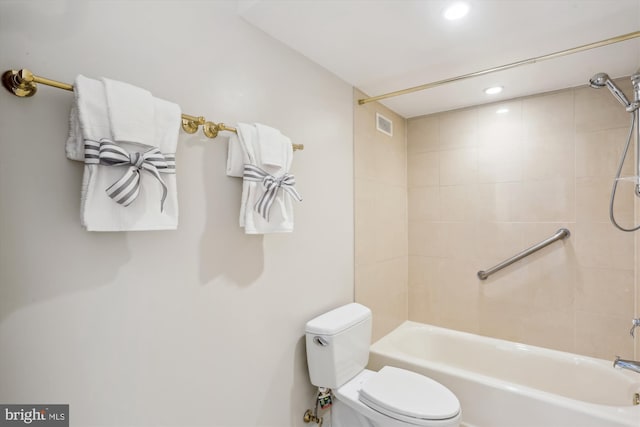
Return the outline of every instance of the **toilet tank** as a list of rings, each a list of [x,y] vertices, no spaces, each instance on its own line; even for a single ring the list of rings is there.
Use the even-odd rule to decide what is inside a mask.
[[[338,388],[354,377],[364,369],[368,362],[372,323],[372,317],[370,309],[358,303],[352,303],[340,307],[319,316],[307,322],[305,330],[306,334],[306,341],[307,359],[311,383],[318,387]]]

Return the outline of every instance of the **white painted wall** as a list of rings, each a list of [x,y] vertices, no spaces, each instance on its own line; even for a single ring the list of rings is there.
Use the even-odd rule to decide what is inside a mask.
[[[181,134],[177,155],[180,214],[180,228],[173,232],[88,233],[79,224],[79,202],[82,165],[65,158],[64,147],[71,93],[43,86],[34,98],[18,99],[2,89],[0,97],[0,403],[70,403],[71,426],[302,426],[302,414],[312,403],[303,342],[304,322],[323,311],[353,300],[353,195],[352,88],[347,84],[235,16],[235,1],[0,1],[0,68],[26,68],[47,77],[71,83],[79,72],[90,77],[106,76],[141,86],[182,106],[184,112],[231,124],[241,121],[265,123],[277,127],[306,149],[296,153],[293,169],[304,201],[296,206],[296,230],[292,235],[245,236],[237,224],[241,182],[225,176],[226,136],[211,141],[201,134]]]

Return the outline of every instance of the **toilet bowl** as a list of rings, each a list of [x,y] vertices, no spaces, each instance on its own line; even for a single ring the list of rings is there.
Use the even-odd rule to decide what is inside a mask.
[[[363,427],[367,426],[394,427],[420,426],[431,427],[456,427],[460,425],[461,413],[459,401],[452,392],[445,387],[425,376],[401,369],[387,366],[377,372],[365,370],[334,392],[338,405],[342,404],[361,416],[358,424],[354,424],[353,419],[346,423],[341,422],[345,419],[344,409],[337,408],[338,416],[332,416],[332,427]],[[401,377],[406,375],[415,376],[412,380],[413,385],[401,384],[395,384],[387,386],[387,375],[392,370],[397,370]],[[373,402],[367,398],[368,392],[373,393],[377,402]]]
[[[331,420],[332,427],[405,427],[414,426],[437,427],[459,427],[462,412],[457,397],[443,385],[423,375],[395,367],[386,366],[377,372],[365,369],[368,358],[371,333],[371,310],[359,304],[351,303],[333,310],[309,321],[306,326],[307,356],[311,381],[315,386],[331,388],[335,399],[332,407]]]

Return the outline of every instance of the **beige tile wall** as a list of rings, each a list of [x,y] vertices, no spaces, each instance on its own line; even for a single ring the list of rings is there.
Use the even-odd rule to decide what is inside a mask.
[[[408,120],[407,145],[409,292],[409,319],[476,333],[609,359],[617,355],[633,357],[634,343],[628,333],[636,304],[640,305],[640,296],[636,296],[634,234],[620,232],[609,223],[608,208],[610,187],[628,131],[629,116],[607,91],[582,87],[413,119]],[[487,268],[548,237],[561,227],[570,228],[571,238],[556,243],[483,281],[477,278],[476,271]],[[620,185],[615,207],[617,216],[623,224],[630,225],[633,218],[634,201],[628,183]],[[629,79],[620,79],[619,83],[627,93],[631,93]],[[632,162],[626,162],[624,172],[632,175]],[[507,114],[496,114],[501,106],[510,109]],[[372,113],[360,110],[357,116]]]
[[[407,302],[408,298],[407,175],[406,120],[377,102],[354,107],[355,209],[355,300],[371,308],[373,312],[373,340],[377,339],[391,330],[407,319],[408,313]],[[393,137],[389,136],[376,130],[376,111],[393,121]],[[354,90],[354,102],[365,95],[361,91]],[[425,173],[432,173],[430,167]],[[437,166],[437,161],[431,166]]]
[[[640,279],[638,273],[635,276],[635,311],[635,318],[640,318]],[[636,329],[635,340],[635,360],[640,359],[640,330]],[[640,212],[640,203],[637,199],[635,202],[636,217],[636,221],[640,221],[640,215],[637,213]],[[637,231],[635,234],[635,247],[638,248],[640,243],[640,235]],[[635,265],[637,266],[640,265],[640,251],[636,251]],[[636,268],[636,273],[638,272],[637,267]]]

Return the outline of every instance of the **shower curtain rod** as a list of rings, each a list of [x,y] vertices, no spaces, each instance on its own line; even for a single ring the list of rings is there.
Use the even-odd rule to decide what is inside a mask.
[[[32,97],[37,91],[37,83],[69,91],[74,91],[73,85],[34,75],[29,69],[21,69],[19,70],[9,70],[4,72],[2,76],[2,83],[5,88],[14,95],[20,97]],[[198,131],[199,126],[203,126],[203,133],[209,138],[217,138],[219,131],[228,131],[238,133],[234,127],[227,126],[223,123],[215,123],[207,120],[202,116],[193,116],[182,113],[182,129],[187,133],[192,134]],[[304,150],[304,144],[292,144],[293,150]]]
[[[517,67],[560,57],[616,43],[640,37],[640,30],[630,33],[588,44],[560,51],[503,65],[478,71],[417,86],[376,96],[363,98],[358,100],[358,104],[361,105],[380,100],[407,94],[432,88],[449,83],[463,80]]]

